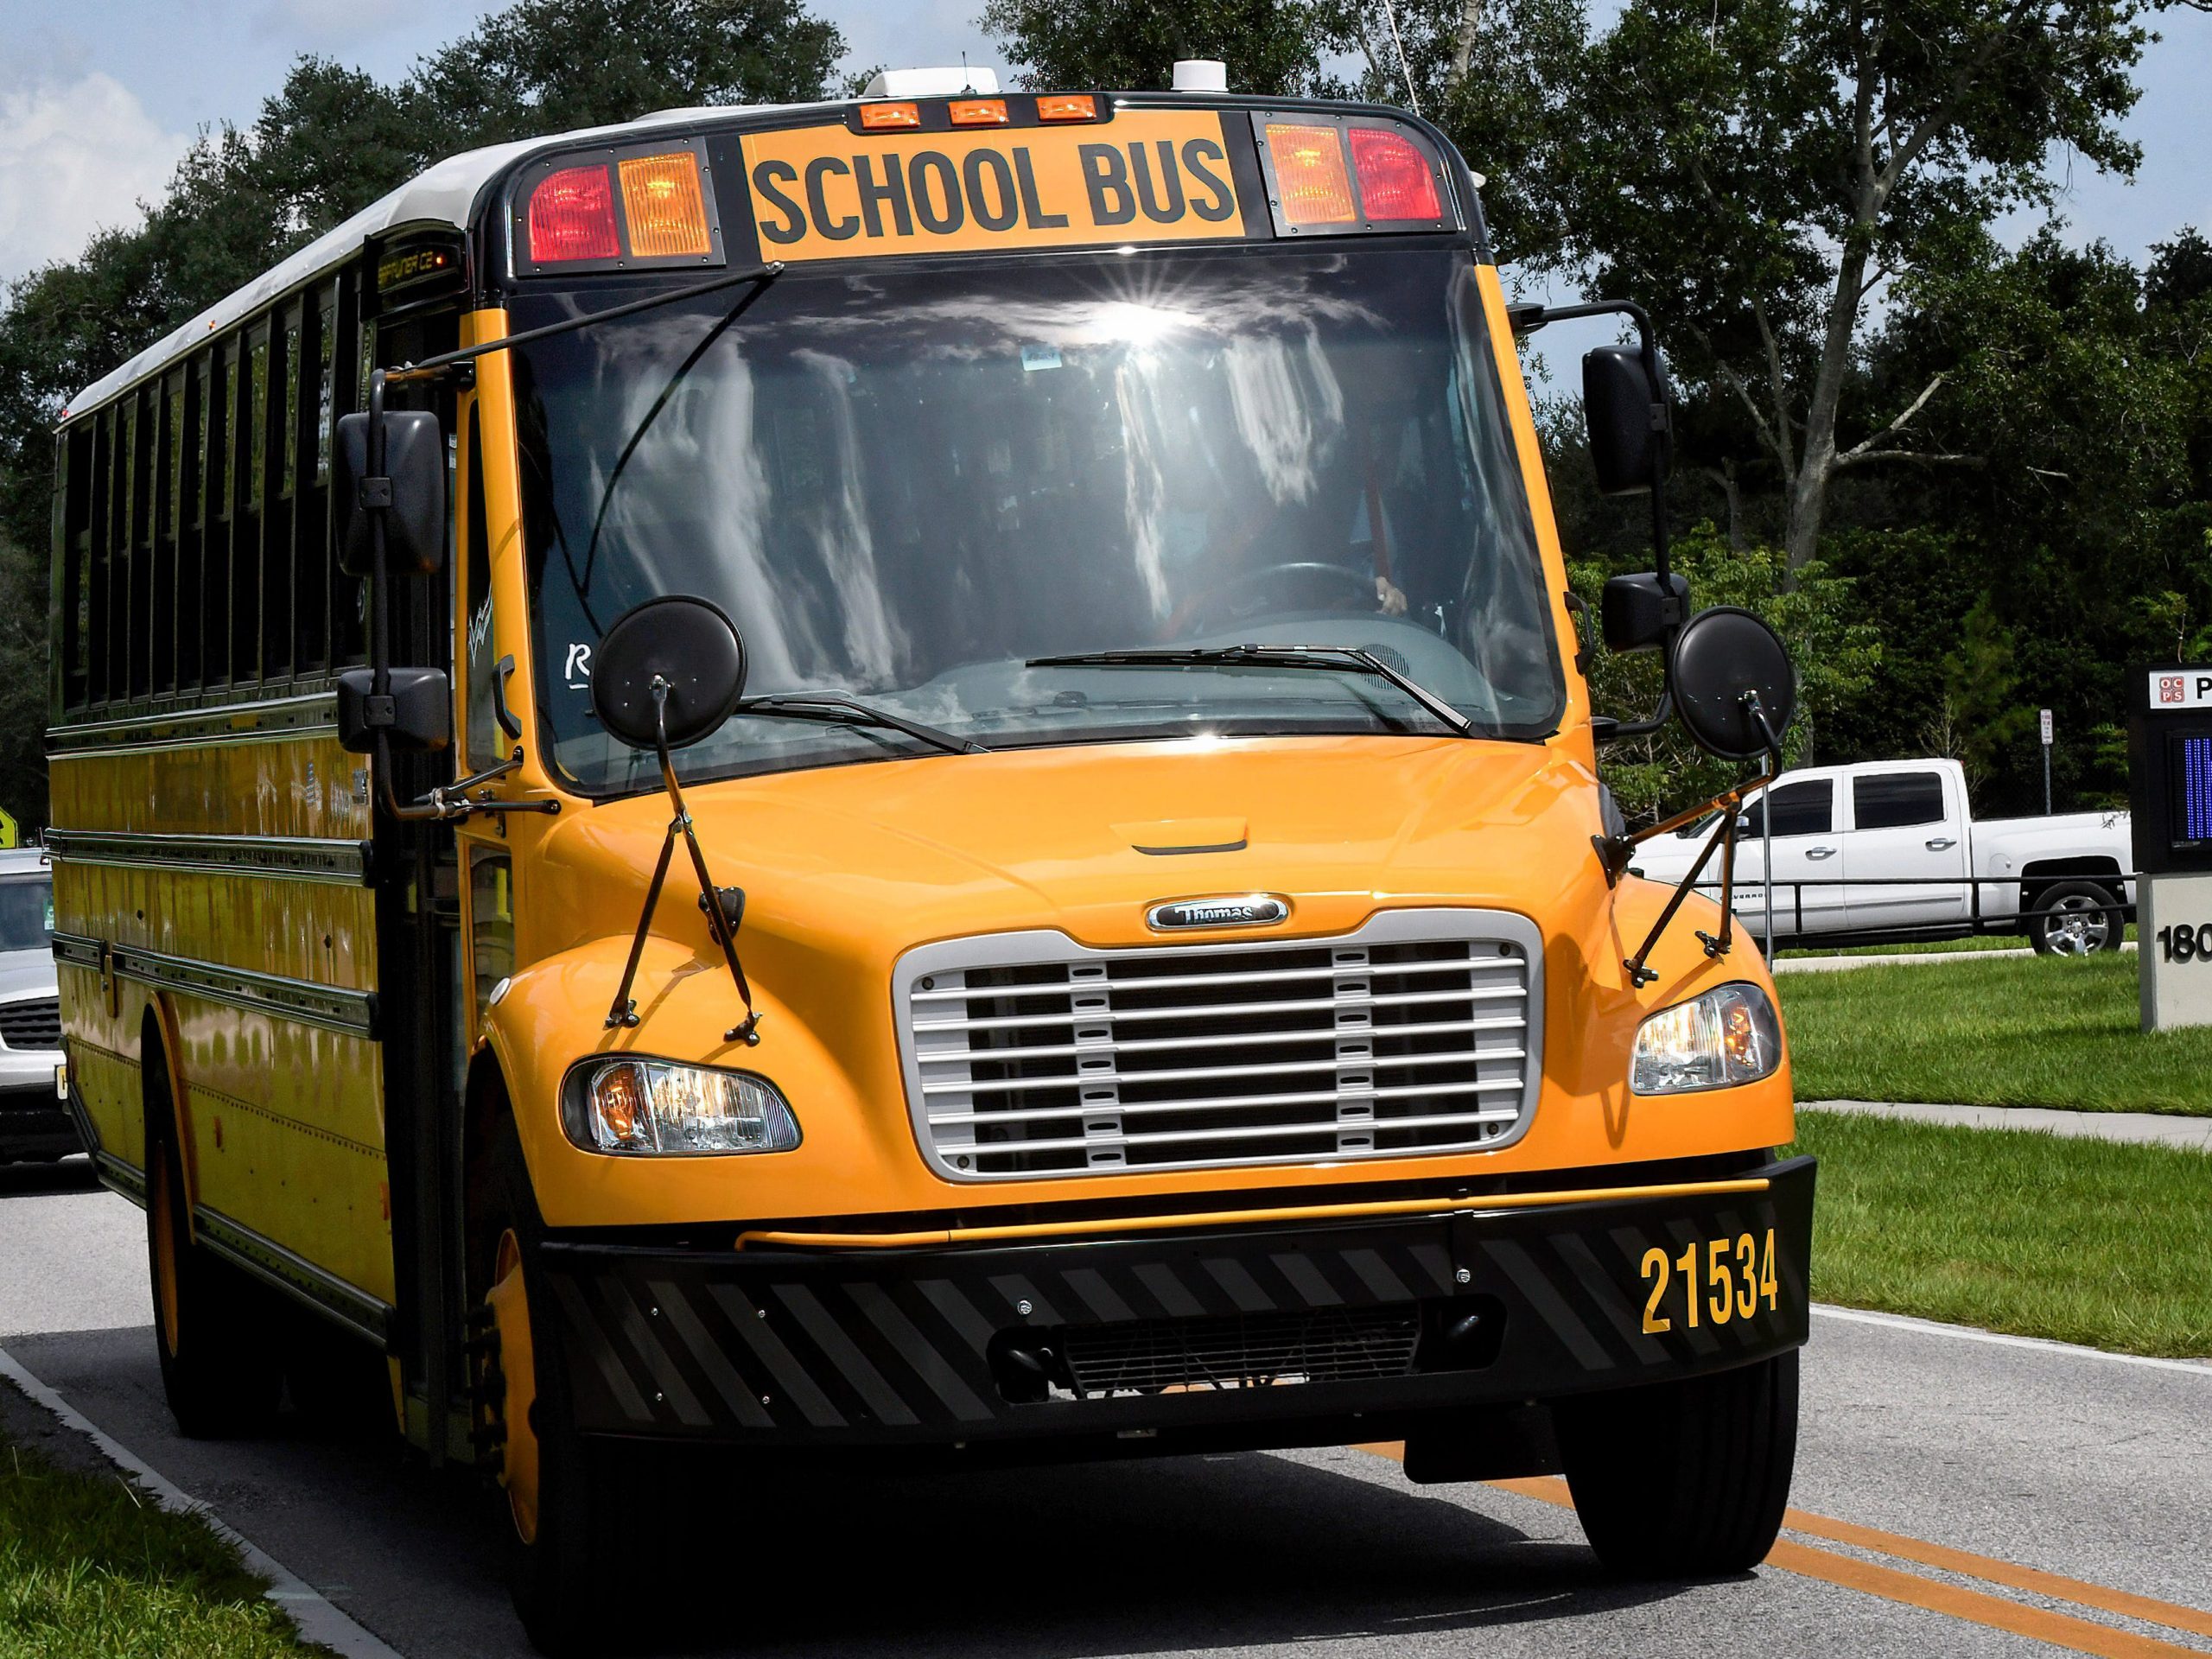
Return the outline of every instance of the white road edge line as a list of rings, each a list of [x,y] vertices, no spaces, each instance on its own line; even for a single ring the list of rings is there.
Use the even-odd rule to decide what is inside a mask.
[[[402,1659],[400,1655],[352,1618],[289,1569],[219,1519],[203,1501],[192,1497],[79,1414],[58,1394],[0,1346],[0,1376],[4,1376],[74,1431],[90,1439],[101,1452],[151,1492],[165,1511],[194,1516],[239,1551],[247,1569],[269,1580],[268,1598],[287,1613],[305,1639],[334,1650],[345,1659]]]
[[[2064,1342],[1995,1332],[1911,1317],[1815,1303],[1810,1310],[1816,1315],[1852,1322],[1889,1326],[1956,1339],[2050,1352],[2194,1375],[2212,1380],[2212,1363],[2120,1353]]]

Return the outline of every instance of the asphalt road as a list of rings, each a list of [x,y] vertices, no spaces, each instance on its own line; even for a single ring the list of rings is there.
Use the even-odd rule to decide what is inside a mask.
[[[1602,1578],[1555,1482],[1414,1489],[1383,1448],[1245,1455],[1014,1472],[828,1476],[764,1489],[734,1479],[687,1515],[655,1515],[609,1550],[645,1605],[664,1606],[654,1651],[793,1656],[1291,1654],[1674,1655],[2212,1653],[2212,1370],[2149,1364],[1823,1313],[1805,1358],[1806,1410],[1790,1532],[1769,1566],[1739,1580],[1686,1587],[1621,1586]],[[423,1467],[392,1442],[337,1437],[293,1420],[272,1438],[225,1445],[179,1440],[162,1403],[149,1329],[138,1212],[92,1186],[81,1161],[56,1170],[0,1169],[0,1345],[94,1422],[411,1659],[524,1654],[468,1483]]]

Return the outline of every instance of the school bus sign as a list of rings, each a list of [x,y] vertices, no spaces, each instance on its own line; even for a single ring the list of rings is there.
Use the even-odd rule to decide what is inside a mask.
[[[764,255],[791,263],[896,254],[1228,238],[1242,235],[1242,213],[1217,111],[1128,111],[1109,125],[862,136],[840,124],[748,133],[741,143]]]

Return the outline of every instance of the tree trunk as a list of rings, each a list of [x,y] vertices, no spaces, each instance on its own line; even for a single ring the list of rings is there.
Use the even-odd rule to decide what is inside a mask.
[[[1464,0],[1460,20],[1454,36],[1451,69],[1446,83],[1447,92],[1455,92],[1465,79],[1470,68],[1473,49],[1481,33],[1485,0]]]
[[[1735,461],[1732,456],[1723,454],[1719,467],[1706,468],[1706,474],[1723,490],[1728,545],[1732,552],[1740,555],[1745,548],[1741,521],[1741,487],[1737,477]]]
[[[1841,392],[1851,365],[1852,348],[1862,302],[1866,255],[1862,246],[1847,245],[1840,260],[1821,358],[1808,407],[1803,442],[1795,475],[1789,480],[1788,522],[1785,539],[1788,578],[1793,587],[1796,572],[1816,556],[1827,492],[1834,476],[1837,422]]]

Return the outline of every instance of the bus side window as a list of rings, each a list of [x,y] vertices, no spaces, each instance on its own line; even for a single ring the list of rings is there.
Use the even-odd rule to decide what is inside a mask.
[[[153,624],[152,551],[155,521],[152,496],[157,474],[154,462],[160,419],[156,387],[143,387],[129,395],[125,407],[124,441],[128,450],[121,463],[127,470],[128,504],[123,540],[127,585],[123,594],[127,626],[118,678],[133,701],[146,696],[150,690]]]
[[[63,516],[64,565],[60,591],[61,649],[55,663],[59,707],[71,710],[82,709],[90,699],[88,687],[91,615],[88,568],[92,545],[92,524],[97,510],[92,464],[94,423],[85,422],[71,429],[66,437],[63,455],[65,480],[59,508]]]
[[[333,557],[329,537],[328,467],[333,415],[333,330],[335,321],[335,288],[327,283],[308,295],[301,310],[303,335],[298,371],[301,385],[294,416],[296,458],[293,596],[293,661],[296,672],[302,674],[327,667],[330,660],[329,612]]]
[[[295,302],[269,324],[260,501],[263,539],[259,648],[262,678],[273,682],[289,677],[294,665],[293,571],[297,474],[302,332],[298,302]]]
[[[259,620],[264,489],[267,476],[270,391],[268,322],[265,317],[242,337],[240,366],[234,390],[238,401],[234,411],[237,457],[233,470],[234,498],[231,569],[230,660],[232,683],[248,683],[261,677]]]

